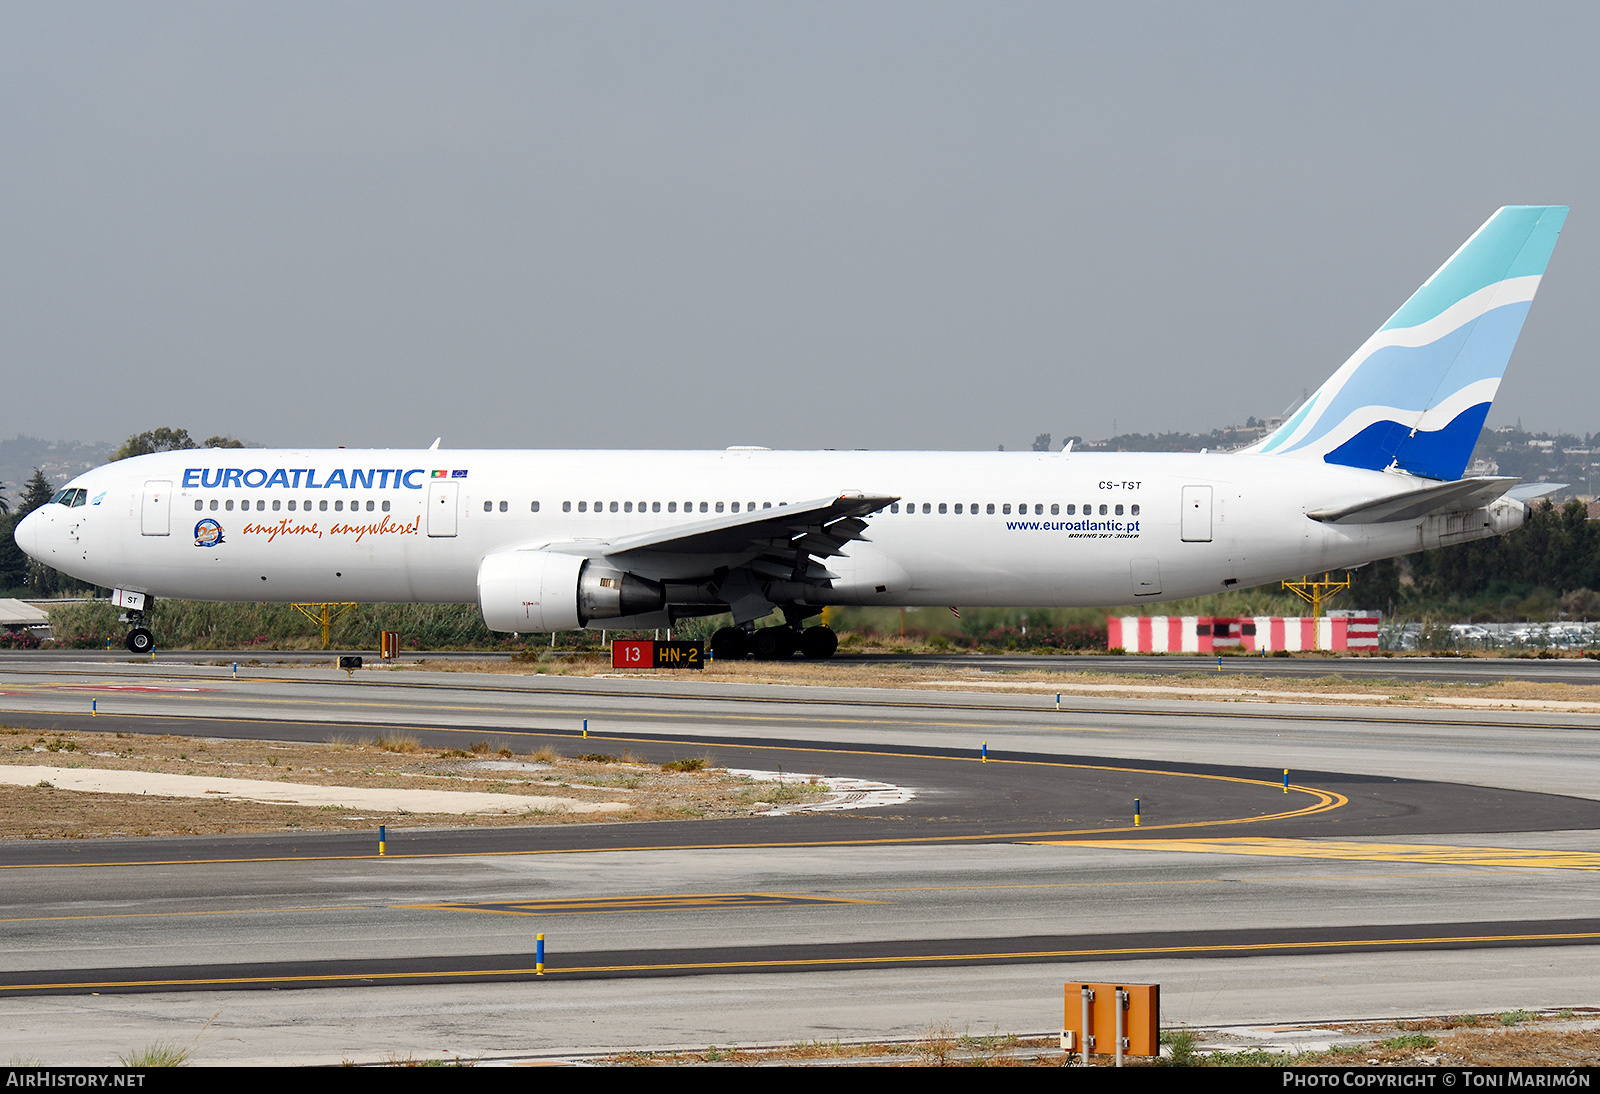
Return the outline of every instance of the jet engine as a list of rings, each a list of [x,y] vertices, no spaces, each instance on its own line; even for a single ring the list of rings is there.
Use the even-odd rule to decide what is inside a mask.
[[[524,632],[569,630],[587,626],[591,621],[656,612],[665,606],[661,584],[614,568],[602,561],[544,550],[494,552],[481,561],[477,578],[479,607],[486,625],[495,631]]]

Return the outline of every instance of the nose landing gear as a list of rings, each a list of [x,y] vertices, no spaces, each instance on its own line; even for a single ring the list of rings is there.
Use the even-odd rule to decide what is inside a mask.
[[[114,593],[115,602],[124,606],[126,610],[120,618],[121,622],[130,624],[131,628],[125,638],[125,645],[129,652],[136,654],[150,654],[154,647],[154,635],[144,624],[146,611],[153,606],[154,598],[142,593],[128,593],[118,589]]]

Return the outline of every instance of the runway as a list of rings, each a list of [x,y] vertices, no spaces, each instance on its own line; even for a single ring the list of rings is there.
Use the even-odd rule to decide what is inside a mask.
[[[512,829],[393,831],[386,858],[360,833],[1,843],[0,1042],[7,1054],[47,1062],[103,1062],[154,1038],[188,1038],[217,1010],[200,1062],[325,1062],[450,1055],[504,1061],[594,1050],[922,1035],[935,1025],[977,1033],[1049,1031],[1060,1022],[1060,983],[1086,977],[1162,982],[1166,1021],[1213,1024],[1592,1004],[1600,965],[1600,788],[1595,717],[1096,699],[1059,712],[1043,696],[733,685],[703,680],[330,672],[302,667],[232,673],[212,665],[82,663],[0,660],[0,722],[17,727],[309,739],[396,724],[452,748],[466,737],[573,749],[587,717],[591,739],[622,743],[655,761],[708,753],[720,764],[861,776],[916,788],[910,804],[851,814]],[[534,971],[532,939],[547,938],[545,975]]]
[[[1224,674],[1310,680],[1335,674],[1355,680],[1380,678],[1433,683],[1485,683],[1505,680],[1586,685],[1600,685],[1600,660],[1583,657],[1405,655],[1367,656],[1228,654],[1222,658]],[[844,665],[908,665],[922,667],[951,667],[982,672],[1042,671],[1167,676],[1217,669],[1218,657],[1192,654],[1127,655],[1096,654],[841,652],[830,663]],[[341,652],[376,659],[375,651],[162,650],[157,651],[160,663],[207,665],[236,663],[299,664],[329,665]],[[120,648],[111,650],[0,651],[0,664],[126,664],[137,659]],[[510,662],[508,652],[447,651],[427,653],[428,660],[440,662]]]

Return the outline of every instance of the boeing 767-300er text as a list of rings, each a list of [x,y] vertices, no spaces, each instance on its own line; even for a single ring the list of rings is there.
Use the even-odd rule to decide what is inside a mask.
[[[1205,454],[789,451],[743,448],[715,451],[186,450],[136,457],[82,473],[16,526],[16,539],[28,556],[77,578],[113,589],[132,626],[128,648],[148,651],[154,639],[142,621],[154,598],[320,602],[477,602],[490,629],[528,633],[587,627],[658,628],[687,617],[732,612],[733,624],[712,638],[716,653],[827,657],[837,644],[830,629],[803,626],[827,605],[1094,606],[1194,597],[1505,533],[1523,523],[1526,501],[1546,488],[1513,489],[1516,479],[1462,477],[1567,213],[1563,206],[1516,206],[1497,212],[1274,433],[1243,451]],[[752,628],[777,608],[787,625]]]

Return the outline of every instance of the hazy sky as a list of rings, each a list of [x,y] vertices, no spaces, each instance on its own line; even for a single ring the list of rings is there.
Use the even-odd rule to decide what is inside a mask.
[[[0,4],[0,378],[0,435],[112,440],[161,424],[285,445],[508,447],[1024,447],[1036,435],[1203,429],[1277,412],[1321,381],[1502,203],[1568,203],[1574,207],[1489,423],[1600,431],[1593,302],[1600,287],[1600,5],[1230,4],[641,3],[208,3]]]

